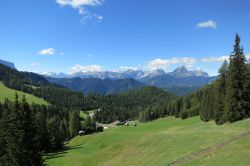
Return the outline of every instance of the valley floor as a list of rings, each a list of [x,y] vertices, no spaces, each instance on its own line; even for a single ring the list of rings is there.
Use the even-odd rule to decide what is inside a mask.
[[[171,164],[176,165],[248,165],[250,162],[250,119],[245,120],[230,124],[218,126],[213,122],[204,123],[200,121],[199,117],[195,117],[184,120],[168,117],[144,124],[140,124],[136,127],[132,127],[122,126],[106,130],[102,133],[74,138],[68,145],[67,150],[57,153],[44,155],[45,164],[53,166],[138,166],[163,166]]]

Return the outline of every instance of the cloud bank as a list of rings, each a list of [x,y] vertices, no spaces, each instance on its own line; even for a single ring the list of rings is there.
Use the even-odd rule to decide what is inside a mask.
[[[157,58],[159,59],[155,59],[147,63],[147,68],[151,70],[156,69],[160,69],[158,68],[165,69],[166,69],[172,65],[175,64],[185,65],[185,66],[190,68],[195,64],[202,63],[200,62],[207,63],[212,63],[221,62],[221,63],[225,60],[229,60],[229,56],[222,56],[214,57],[216,56],[211,56],[209,57],[198,58],[190,57],[181,57],[177,58],[163,59]],[[250,57],[249,55],[246,55],[246,58]]]
[[[188,57],[180,57],[182,58],[178,58],[164,59],[160,59],[160,58],[150,61],[147,65],[149,69],[156,69],[160,68],[165,69],[169,67],[171,65],[176,64],[180,64],[184,65],[188,67],[192,67],[192,65],[197,63],[197,59],[196,58]]]
[[[83,72],[83,73],[86,72],[99,72],[103,71],[103,67],[98,65],[89,65],[83,66],[78,64],[76,65],[71,68],[70,69],[70,73]]]

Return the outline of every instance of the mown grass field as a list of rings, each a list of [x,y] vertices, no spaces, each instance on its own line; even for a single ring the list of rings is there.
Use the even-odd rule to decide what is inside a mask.
[[[10,100],[10,101],[14,101],[16,91],[18,93],[19,97],[21,97],[25,94],[27,100],[30,104],[33,103],[47,105],[49,104],[44,100],[33,95],[32,95],[11,89],[7,88],[1,81],[0,84],[0,102],[3,102],[6,98]]]
[[[46,165],[55,166],[137,166],[145,165],[150,166],[165,166],[176,160],[193,153],[217,144],[219,144],[245,132],[250,131],[250,119],[245,120],[231,124],[226,124],[218,127],[214,122],[204,123],[200,121],[199,117],[196,117],[185,120],[176,119],[171,117],[169,117],[150,122],[151,123],[140,124],[136,127],[130,127],[122,126],[106,130],[105,132],[81,137],[79,136],[75,137],[67,146],[67,150],[57,153],[48,155],[44,157]],[[250,136],[248,136],[238,139],[220,148],[186,162],[182,163],[182,165],[248,165],[250,162]]]

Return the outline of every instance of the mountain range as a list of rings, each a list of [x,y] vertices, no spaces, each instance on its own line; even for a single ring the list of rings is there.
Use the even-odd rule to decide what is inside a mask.
[[[216,77],[210,77],[207,73],[200,70],[189,71],[185,66],[182,66],[168,73],[161,69],[158,69],[150,71],[135,70],[131,70],[115,72],[111,71],[95,72],[79,72],[70,74],[58,73],[44,73],[40,74],[44,79],[42,83],[40,78],[35,74],[26,72],[25,76],[26,76],[28,80],[30,76],[32,79],[39,78],[38,80],[43,84],[45,83],[45,80],[51,83],[68,88],[72,90],[84,93],[84,94],[95,93],[103,95],[115,94],[128,91],[128,90],[137,89],[147,86],[153,86],[158,87],[179,95],[184,95],[192,92],[210,83],[216,79]],[[13,69],[15,69],[15,65],[13,63],[1,60],[0,59],[0,63]]]
[[[88,72],[77,72],[69,74],[61,73],[48,72],[46,73],[39,73],[47,77],[58,78],[72,78],[76,77],[85,78],[90,78],[109,79],[113,80],[118,79],[123,79],[130,78],[138,80],[147,78],[151,78],[156,76],[163,75],[167,74],[167,75],[179,77],[201,76],[208,77],[207,73],[200,70],[188,71],[185,66],[181,66],[173,71],[173,72],[166,73],[163,69],[156,69],[148,71],[130,69],[125,71],[108,71]]]
[[[192,92],[200,88],[216,79],[216,77],[210,77],[207,73],[200,70],[189,71],[186,67],[182,66],[173,71],[168,73],[161,69],[154,70],[150,71],[134,70],[130,70],[119,72],[112,72],[108,71],[100,72],[82,72],[74,73],[70,75],[66,75],[61,73],[60,76],[64,76],[64,78],[57,78],[60,75],[46,76],[47,80],[53,83],[69,88],[69,89],[85,93],[85,94],[92,93],[96,93],[106,95],[110,94],[114,94],[124,92],[133,89],[137,89],[146,86],[153,86],[158,87],[179,95],[184,95]]]

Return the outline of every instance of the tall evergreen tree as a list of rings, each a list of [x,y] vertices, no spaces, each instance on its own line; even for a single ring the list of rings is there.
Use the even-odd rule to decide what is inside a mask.
[[[25,95],[24,95],[22,99],[21,107],[22,115],[23,116],[22,119],[23,120],[22,125],[23,135],[22,139],[23,153],[23,161],[25,165],[37,165],[37,166],[41,165],[41,157],[37,144],[37,136],[36,125],[33,113],[30,109],[29,104],[27,103]]]
[[[247,66],[246,76],[245,89],[244,98],[245,96],[245,108],[247,112],[246,115],[247,113],[247,117],[250,117],[250,61],[249,59]]]
[[[3,128],[4,142],[5,143],[4,154],[1,158],[1,164],[6,165],[11,165],[15,166],[22,165],[23,163],[23,152],[22,143],[21,139],[23,138],[23,131],[21,128],[22,120],[20,112],[20,104],[18,100],[19,98],[18,94],[16,92],[15,96],[14,109],[12,110],[7,110],[10,111],[10,112],[8,116],[4,121],[3,126],[0,126]]]
[[[245,74],[246,70],[245,57],[243,52],[243,48],[240,45],[240,38],[237,33],[236,36],[234,50],[230,56],[230,61],[228,73],[227,84],[226,104],[225,108],[227,113],[227,115],[229,122],[234,122],[242,119],[246,116],[246,112],[244,94],[244,90]]]
[[[216,100],[215,117],[215,123],[219,125],[224,123],[228,120],[227,119],[225,111],[225,106],[226,88],[226,79],[228,67],[228,64],[226,60],[225,60],[222,65],[220,69],[219,70],[220,75],[219,78],[216,83]]]
[[[79,118],[79,112],[75,111],[72,111],[69,115],[69,130],[70,136],[71,138],[78,134],[79,130],[80,130],[81,126]],[[90,122],[91,124],[91,119]]]

